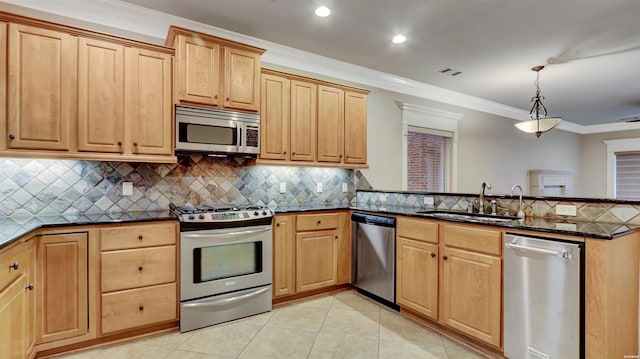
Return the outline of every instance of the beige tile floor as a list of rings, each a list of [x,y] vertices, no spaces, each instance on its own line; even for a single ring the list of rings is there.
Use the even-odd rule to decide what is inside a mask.
[[[267,313],[186,333],[172,333],[58,357],[72,359],[106,358],[173,359],[219,359],[228,358],[285,359],[308,358],[312,359],[337,358],[351,359],[388,358],[467,359],[484,358],[459,345],[402,317],[397,313],[353,291],[345,291],[280,307]]]

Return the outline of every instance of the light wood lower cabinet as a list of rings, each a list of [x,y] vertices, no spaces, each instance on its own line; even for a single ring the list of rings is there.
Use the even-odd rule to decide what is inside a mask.
[[[38,285],[36,281],[37,267],[37,254],[36,239],[35,237],[28,240],[26,243],[27,262],[25,263],[27,266],[27,292],[26,335],[27,357],[33,357],[35,350],[37,334],[36,308],[37,304],[36,289]]]
[[[88,285],[87,260],[88,236],[87,232],[58,234],[40,236],[37,251],[37,275],[39,284],[36,288],[38,300],[37,311],[38,343],[46,343],[74,337],[80,337],[88,334]]]
[[[396,263],[397,275],[397,285],[396,298],[397,304],[411,309],[434,320],[438,320],[438,245],[399,237],[397,241],[397,259]]]
[[[324,212],[297,214],[284,214],[276,215],[274,221],[273,276],[274,298],[286,297],[294,294],[306,292],[348,283],[351,276],[351,249],[349,215],[345,210],[338,212]]]
[[[27,294],[25,289],[27,281],[27,276],[22,274],[0,293],[0,358],[15,359],[25,358],[27,349],[26,338],[27,314]]]

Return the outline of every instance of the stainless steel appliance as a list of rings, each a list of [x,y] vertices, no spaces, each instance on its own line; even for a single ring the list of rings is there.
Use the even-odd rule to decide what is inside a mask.
[[[353,213],[351,217],[352,223],[352,283],[361,291],[373,295],[375,299],[381,299],[384,304],[395,307],[395,231],[396,223],[395,218],[357,213]]]
[[[584,247],[582,243],[556,241],[507,233],[504,238],[504,357],[515,359],[563,359],[584,358],[584,323],[581,315],[584,301],[583,289],[584,285]]]
[[[244,206],[217,207],[207,206],[193,206],[177,207],[170,205],[171,209],[178,217],[180,224],[180,331],[184,332],[272,310],[272,232],[271,225],[273,214],[268,208]]]
[[[258,155],[260,146],[260,116],[255,114],[215,109],[175,105],[175,120],[176,152],[191,153],[236,154],[243,155]]]

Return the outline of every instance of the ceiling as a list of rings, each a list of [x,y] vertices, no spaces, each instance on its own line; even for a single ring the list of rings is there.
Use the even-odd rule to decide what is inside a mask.
[[[640,115],[640,1],[636,0],[308,0],[124,0],[130,3],[376,70],[471,95],[529,111],[535,90],[535,73],[530,69],[537,65],[547,65],[540,73],[540,88],[549,114],[577,124],[588,125],[617,122]],[[325,18],[316,17],[313,12],[319,4],[331,7],[332,14]],[[403,44],[393,44],[390,39],[398,33],[404,33],[408,40]],[[444,67],[463,72],[458,77],[439,73]]]

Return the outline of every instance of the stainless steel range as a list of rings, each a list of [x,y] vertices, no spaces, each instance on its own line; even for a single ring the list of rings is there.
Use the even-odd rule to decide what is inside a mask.
[[[272,232],[271,225],[273,212],[267,208],[252,206],[190,206],[178,207],[170,205],[171,211],[177,215],[180,222],[180,331],[184,332],[272,310]]]

